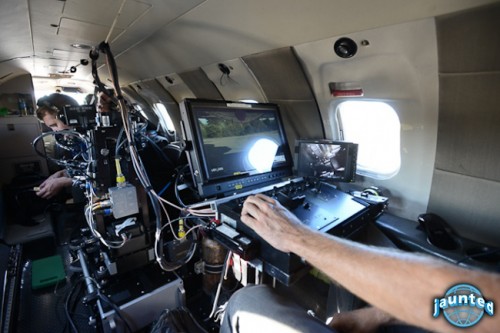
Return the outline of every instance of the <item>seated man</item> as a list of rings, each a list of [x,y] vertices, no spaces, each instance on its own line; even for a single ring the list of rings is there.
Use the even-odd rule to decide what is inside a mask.
[[[436,298],[441,296],[451,287],[458,284],[468,283],[478,287],[486,298],[497,300],[500,296],[500,274],[486,272],[463,268],[426,255],[405,252],[368,246],[313,230],[303,224],[277,201],[264,195],[259,194],[247,198],[242,208],[241,221],[250,227],[272,246],[281,251],[294,253],[324,273],[331,279],[374,307],[334,315],[329,327],[297,308],[291,308],[286,301],[260,286],[244,288],[234,294],[228,303],[221,329],[221,333],[234,332],[331,332],[334,328],[341,332],[373,332],[384,324],[393,323],[397,320],[413,326],[389,332],[412,332],[414,326],[437,332],[463,332],[463,328],[457,327],[448,322],[440,315],[434,318]],[[472,328],[478,332],[497,332],[500,325],[500,317],[496,314],[491,317],[487,315]]]
[[[39,107],[36,112],[37,117],[48,127],[54,131],[61,131],[71,129],[58,116],[64,106],[68,105],[73,106],[78,106],[78,103],[72,98],[66,95],[55,93],[39,99],[37,103]],[[46,199],[51,199],[64,189],[72,187],[72,180],[66,171],[67,170],[59,170],[47,178],[39,187],[37,194],[40,197]]]
[[[59,116],[65,106],[76,106],[80,105],[74,99],[69,96],[58,93],[55,93],[39,99],[37,103],[39,107],[36,112],[37,117],[48,127],[54,131],[72,130],[70,129],[72,128],[62,121]],[[47,178],[39,187],[37,194],[40,197],[46,199],[51,199],[63,190],[63,189],[71,187],[73,182],[66,170],[59,170]],[[107,95],[100,94],[97,108],[102,112],[109,111],[109,104],[111,100]]]

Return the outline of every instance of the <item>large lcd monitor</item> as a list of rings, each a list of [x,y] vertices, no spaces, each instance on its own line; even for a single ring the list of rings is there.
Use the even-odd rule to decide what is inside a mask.
[[[288,176],[292,175],[293,162],[277,105],[268,103],[250,103],[192,99],[187,99],[180,105],[182,124],[183,136],[187,143],[187,154],[195,186],[200,196],[205,197],[215,196],[219,197],[270,184]]]
[[[296,163],[297,175],[303,177],[318,178],[324,180],[335,182],[351,182],[355,181],[357,158],[358,145],[354,143],[341,141],[315,140],[298,140],[296,144]]]

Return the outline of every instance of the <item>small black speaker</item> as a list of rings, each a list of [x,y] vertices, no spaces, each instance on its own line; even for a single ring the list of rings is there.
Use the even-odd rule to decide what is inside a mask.
[[[341,57],[342,58],[350,58],[354,56],[357,52],[357,45],[352,39],[345,37],[344,37],[337,40],[334,45],[334,50],[337,56]]]

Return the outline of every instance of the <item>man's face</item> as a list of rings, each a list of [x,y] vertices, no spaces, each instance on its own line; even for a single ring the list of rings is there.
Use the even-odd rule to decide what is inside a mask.
[[[70,127],[65,124],[59,119],[54,116],[54,115],[47,113],[43,118],[43,123],[54,131],[60,131],[69,129]]]

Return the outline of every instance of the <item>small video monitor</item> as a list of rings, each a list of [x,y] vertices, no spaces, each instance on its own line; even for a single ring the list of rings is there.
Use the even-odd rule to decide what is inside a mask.
[[[65,106],[63,109],[62,120],[68,125],[75,128],[77,131],[82,130],[88,130],[93,128],[96,124],[96,110],[94,105],[83,105],[81,106]]]
[[[305,177],[318,178],[326,180],[341,182],[354,182],[356,173],[357,153],[358,145],[354,143],[341,141],[317,140],[298,140],[296,146],[296,171],[298,176]]]

